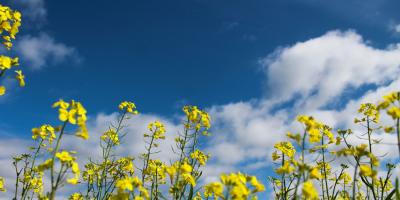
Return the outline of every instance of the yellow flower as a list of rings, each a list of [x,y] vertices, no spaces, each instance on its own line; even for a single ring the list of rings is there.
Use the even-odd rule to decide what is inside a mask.
[[[311,169],[310,174],[310,178],[313,179],[321,179],[322,177],[322,176],[318,168],[316,167],[315,167]]]
[[[87,140],[89,137],[88,131],[86,125],[87,116],[86,115],[87,112],[80,102],[77,102],[73,100],[69,103],[66,102],[61,99],[58,102],[54,103],[52,107],[54,108],[58,107],[59,109],[59,120],[65,122],[69,121],[68,122],[73,125],[77,124],[79,128],[77,132],[76,131],[76,136],[80,137]]]
[[[250,183],[254,188],[252,192],[253,193],[261,192],[265,191],[265,186],[259,182],[255,176],[250,176],[249,179],[250,179]]]
[[[312,128],[314,129],[311,129],[308,131],[310,136],[309,138],[309,142],[312,143],[316,143],[321,141],[322,136],[319,129],[318,129]]]
[[[136,181],[137,180],[135,184],[136,184],[140,193],[140,197],[143,199],[149,199],[150,195],[149,197],[149,193],[145,187],[141,186],[141,183],[139,179],[137,177]]]
[[[193,187],[197,185],[196,184],[195,180],[191,174],[189,173],[184,173],[183,175],[182,173],[183,180],[187,183],[191,184]]]
[[[293,158],[295,154],[296,151],[293,145],[289,142],[282,142],[275,144],[274,147],[275,148],[279,150],[284,154],[291,158]]]
[[[309,138],[309,142],[312,143],[316,143],[321,141],[323,135],[327,136],[329,140],[329,143],[333,143],[334,141],[333,133],[330,132],[331,128],[328,126],[316,120],[311,116],[305,116],[301,115],[297,117],[297,120],[305,125],[307,131],[310,137]]]
[[[275,161],[280,158],[280,154],[279,156],[278,154],[275,150],[272,154],[272,160]]]
[[[24,87],[25,85],[25,79],[24,81],[25,76],[23,75],[21,70],[16,70],[15,72],[17,73],[16,78],[19,82],[20,87]]]
[[[360,165],[360,175],[363,176],[367,176],[372,178],[376,176],[377,173],[374,169],[373,171],[369,165],[362,164],[364,165]]]
[[[253,177],[243,174],[239,172],[240,173],[232,173],[228,175],[224,174],[220,177],[222,183],[228,188],[230,188],[230,199],[240,200],[244,200],[248,198],[251,193],[254,193],[265,190],[264,186],[260,183],[259,184],[258,180]],[[250,191],[250,190],[247,186],[248,183],[254,187],[253,191]]]
[[[322,169],[326,170],[327,175],[329,175],[331,172],[331,167],[329,163],[325,162],[317,162],[317,166],[318,164],[317,168],[320,170],[324,170]]]
[[[110,200],[129,200],[129,193],[118,190],[117,194],[113,194],[110,198]]]
[[[329,143],[334,143],[335,141],[334,135],[333,134],[328,126],[324,126],[323,130],[323,134],[328,137],[329,141]]]
[[[72,177],[74,178],[67,179],[67,183],[69,183],[73,185],[76,185],[78,183],[79,179],[79,177]]]
[[[79,166],[78,163],[74,162],[72,162],[71,168],[73,173],[76,174],[80,172]]]
[[[341,174],[339,178],[339,180],[343,180],[343,183],[346,185],[350,183],[352,179],[349,173],[345,172]]]
[[[82,194],[78,193],[76,193],[72,194],[69,198],[69,200],[83,200],[84,199]]]
[[[392,92],[390,93],[382,98],[385,100],[379,103],[377,108],[380,110],[385,109],[391,104],[398,100],[398,96],[399,92]]]
[[[188,164],[186,162],[182,164],[180,168],[181,172],[184,173],[191,173],[193,168],[192,167],[192,166]]]
[[[165,182],[166,174],[166,169],[165,171],[166,166],[164,163],[159,160],[149,160],[148,166],[147,167],[143,173],[146,175],[151,175],[146,177],[146,180],[152,181],[156,178],[158,183],[163,183]]]
[[[77,133],[76,132],[76,136],[77,136],[85,140],[88,140],[89,138],[88,130],[86,126],[86,124],[80,124],[79,127],[79,129]]]
[[[394,107],[392,107],[387,110],[387,114],[391,116],[393,119],[397,119],[400,118],[400,108],[398,107],[392,106]]]
[[[53,164],[53,160],[51,159],[49,159],[47,160],[41,164],[37,166],[37,170],[40,172],[42,172],[48,169],[50,169]]]
[[[11,39],[15,39],[15,36],[18,32],[19,27],[21,24],[21,13],[17,11],[12,10],[8,7],[0,5],[0,33],[3,34],[3,38],[4,42],[3,43],[5,47],[6,47],[9,51],[12,45],[11,40]]]
[[[164,124],[163,125],[160,121],[156,121],[151,123],[148,125],[149,132],[150,130],[152,133],[152,137],[154,137],[154,139],[165,139],[165,135],[166,131]],[[145,137],[150,135],[145,134]]]
[[[206,163],[209,157],[210,156],[206,155],[201,151],[196,149],[192,154],[191,152],[191,158],[197,160],[200,164],[200,165],[204,166]]]
[[[223,193],[223,186],[221,182],[214,182],[209,184],[208,183],[205,187],[204,185],[204,194],[206,198],[211,197],[214,195],[215,198],[218,199],[218,197],[222,197]]]
[[[3,96],[5,94],[6,90],[7,89],[3,86],[0,86],[0,96]]]
[[[384,130],[386,133],[390,133],[394,131],[394,128],[392,127],[385,127]]]
[[[121,190],[126,190],[133,191],[133,189],[132,178],[123,178],[125,179],[118,180],[116,184],[116,187]]]
[[[320,197],[319,196],[318,193],[313,184],[311,180],[304,182],[303,185],[302,190],[302,194],[305,199],[316,200]]]
[[[136,105],[132,102],[125,101],[119,104],[119,109],[135,115],[139,113],[138,112],[136,108]]]
[[[0,177],[0,191],[2,192],[6,192],[6,189],[4,187],[4,178],[2,177]]]
[[[220,180],[221,178],[222,183],[226,185],[232,185],[245,184],[247,180],[246,176],[243,174],[239,172],[240,173],[232,173],[228,175],[225,174],[221,175]]]
[[[134,171],[134,167],[132,161],[133,158],[125,157],[126,158],[122,158],[117,161],[117,162],[120,166],[121,169],[125,171],[133,173]]]
[[[115,145],[119,145],[120,143],[118,134],[114,130],[110,129],[104,133],[103,134],[101,137],[102,140],[106,142],[107,142],[107,138],[108,139]]]
[[[6,70],[11,68],[12,66],[12,58],[6,56],[0,55],[0,69],[2,70]]]
[[[68,163],[74,160],[74,159],[70,154],[70,153],[66,151],[65,151],[60,152],[62,153],[58,152],[54,155],[63,163]]]
[[[186,115],[188,122],[191,122],[196,130],[200,130],[201,127],[205,127],[203,128],[208,129],[211,127],[211,120],[209,114],[206,112],[201,110],[196,106],[185,106],[184,105],[183,110]]]
[[[134,190],[134,188],[141,186],[142,183],[141,182],[138,177],[126,177],[121,179],[116,182],[116,187],[121,191],[127,190],[132,191]]]
[[[58,108],[63,109],[66,110],[70,105],[70,104],[61,99],[60,100],[56,102],[52,105],[53,108],[60,107]]]
[[[173,179],[173,178],[175,175],[177,171],[176,166],[174,165],[170,166],[167,166],[165,169],[166,173],[169,175],[171,182]]]
[[[249,189],[247,188],[245,184],[240,184],[233,187],[230,193],[232,198],[232,199],[239,200],[246,200],[250,193]]]
[[[35,140],[39,137],[44,140],[45,139],[47,138],[50,144],[56,138],[55,131],[54,127],[53,127],[50,125],[43,125],[39,128],[33,128],[32,131],[32,139]]]
[[[290,165],[290,162],[286,161],[285,161],[283,165],[275,170],[276,173],[279,174],[288,174],[292,173],[295,169],[294,167]]]
[[[359,110],[357,111],[365,116],[360,119],[356,119],[354,120],[358,122],[365,121],[368,120],[366,119],[373,120],[373,122],[378,123],[379,119],[380,119],[380,115],[378,107],[374,104],[368,103],[364,103],[366,104],[361,104]]]
[[[41,194],[43,191],[43,185],[42,174],[37,175],[39,176],[33,178],[29,181],[31,186],[32,186],[33,190],[33,192],[37,194]]]

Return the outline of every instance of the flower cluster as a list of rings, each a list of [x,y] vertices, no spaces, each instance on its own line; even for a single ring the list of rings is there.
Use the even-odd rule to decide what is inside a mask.
[[[210,121],[210,117],[208,113],[197,108],[199,107],[196,106],[184,106],[183,110],[186,115],[187,119],[186,127],[187,125],[189,129],[191,126],[197,130],[200,130],[202,126],[203,127],[207,130],[208,129],[211,127]],[[206,132],[202,133],[204,134],[208,133]]]
[[[11,10],[9,7],[4,6],[0,5],[0,33],[2,33],[3,43],[4,46],[9,50],[12,46],[11,40],[16,38],[15,37],[18,32],[19,32],[19,28],[21,25],[21,20],[22,16],[20,12]]]
[[[380,102],[377,107],[380,110],[385,110],[388,115],[394,120],[394,124],[390,126],[386,126],[384,130],[388,133],[394,132],[399,124],[400,114],[400,92],[393,92],[386,95],[383,97],[383,101]],[[398,141],[400,141],[400,137],[398,137]],[[399,149],[400,151],[400,146]]]
[[[222,181],[214,182],[210,183],[205,186],[204,196],[207,198],[213,197],[216,199],[220,198],[225,199],[234,199],[241,200],[252,199],[256,198],[256,193],[262,192],[265,190],[265,186],[259,182],[255,176],[249,176],[244,174],[240,173],[232,173],[228,175],[226,174],[221,175],[220,180]],[[228,192],[224,192],[225,189]]]
[[[387,126],[384,128],[385,132],[396,132],[398,135],[399,154],[400,152],[400,141],[399,128],[400,109],[399,92],[394,92],[385,96],[383,101],[377,104],[369,103],[361,104],[358,110],[360,117],[355,118],[354,123],[366,129],[363,133],[355,133],[350,129],[345,130],[341,129],[337,129],[337,136],[335,136],[333,129],[312,117],[302,115],[297,117],[297,120],[304,125],[304,130],[303,134],[294,134],[290,132],[287,133],[287,139],[295,141],[295,145],[288,141],[285,141],[275,144],[275,150],[272,154],[272,159],[278,165],[275,169],[276,177],[270,177],[269,179],[272,184],[276,199],[295,199],[299,198],[306,199],[392,199],[398,189],[393,186],[392,180],[394,165],[387,162],[386,171],[381,174],[377,172],[383,170],[380,166],[379,156],[374,154],[375,145],[379,144],[380,140],[376,138],[382,127],[380,124],[381,110],[386,110],[386,114],[397,122],[392,126]],[[365,142],[359,142],[352,144],[356,139],[360,139]],[[349,165],[355,166],[352,173],[350,170]]]
[[[79,128],[77,132],[76,131],[76,136],[80,137],[86,140],[89,138],[88,131],[86,126],[86,122],[87,118],[86,113],[87,112],[80,102],[77,102],[73,100],[69,103],[68,103],[61,99],[62,100],[60,100],[53,104],[53,108],[59,108],[59,120],[63,122],[64,122],[64,127],[67,123],[67,122],[73,125],[77,125]]]
[[[120,144],[119,137],[119,136],[115,130],[111,129],[107,130],[109,131],[104,132],[102,136],[101,137],[102,140],[106,142],[109,142],[107,141],[108,139],[110,143],[111,141],[114,145],[118,145]]]
[[[165,139],[165,135],[166,131],[164,124],[163,125],[160,121],[156,121],[151,123],[148,125],[148,128],[151,133],[152,134],[144,134],[144,137],[154,137],[154,139]]]
[[[125,101],[119,104],[119,109],[123,111],[126,111],[127,113],[136,114],[134,115],[138,114],[138,112],[136,108],[136,105],[132,102]]]
[[[47,139],[50,144],[51,144],[56,137],[55,132],[58,129],[56,129],[50,125],[46,124],[47,125],[42,125],[41,127],[37,128],[33,128],[32,131],[32,139],[35,140],[39,139],[40,138],[41,140],[45,140]]]
[[[15,157],[13,163],[16,173],[16,182],[15,199],[25,199],[33,197],[31,193],[35,194],[38,199],[53,199],[56,195],[56,191],[66,183],[74,185],[78,184],[81,174],[74,151],[60,150],[61,142],[64,135],[67,129],[68,124],[76,125],[77,124],[79,128],[78,132],[78,136],[87,138],[86,119],[86,109],[78,102],[72,101],[68,103],[61,100],[53,104],[53,107],[59,107],[58,115],[62,125],[58,126],[54,126],[47,124],[32,129],[32,139],[36,142],[36,146],[30,148],[31,152],[27,154],[23,154]],[[50,190],[45,192],[43,177],[50,177]],[[67,178],[71,173],[74,176]],[[43,162],[39,163],[40,160],[44,160]]]
[[[206,163],[210,156],[205,154],[205,153],[197,149],[192,153],[191,152],[190,157],[195,160],[202,166],[206,165]]]
[[[19,28],[21,24],[21,16],[22,18],[21,12],[15,11],[8,7],[0,4],[0,36],[2,39],[2,43],[7,50],[11,49],[13,45],[12,40],[16,39],[16,35],[19,31]],[[12,58],[8,56],[4,55],[0,55],[0,78],[4,76],[11,68],[19,65],[19,61],[18,57]],[[25,87],[25,77],[21,70],[15,70],[16,75],[15,78],[19,83],[20,87]],[[0,85],[0,97],[6,93],[6,87]]]
[[[77,184],[80,177],[80,171],[78,163],[76,161],[76,157],[74,157],[69,153],[71,152],[63,151],[61,152],[57,152],[55,155],[55,157],[59,159],[61,162],[62,166],[64,166],[67,168],[71,168],[72,172],[74,175],[74,177],[69,179],[67,179],[67,182],[71,184]]]

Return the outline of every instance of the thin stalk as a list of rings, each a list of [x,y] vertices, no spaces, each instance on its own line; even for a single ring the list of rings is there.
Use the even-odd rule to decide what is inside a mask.
[[[54,166],[55,156],[58,150],[59,150],[60,144],[61,139],[64,133],[65,128],[68,122],[69,121],[65,121],[60,131],[60,135],[57,139],[56,146],[54,150],[53,149],[52,162],[53,160],[51,167],[51,187],[50,200],[54,200],[55,196],[55,192],[56,192],[58,186],[56,185],[54,185]]]
[[[325,157],[325,149],[323,148],[321,149],[322,153],[323,167],[324,174],[325,186],[327,197],[328,200],[330,198],[329,193],[328,183],[327,174],[326,168]],[[324,139],[322,136],[321,144],[322,142],[322,146],[324,146]]]

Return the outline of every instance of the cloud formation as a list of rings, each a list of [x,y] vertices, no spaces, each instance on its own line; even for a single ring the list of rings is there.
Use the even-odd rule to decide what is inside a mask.
[[[22,36],[19,40],[15,48],[17,52],[21,57],[22,62],[26,62],[26,65],[34,69],[41,69],[46,66],[51,65],[59,64],[59,63],[67,61],[74,64],[80,60],[80,59],[75,48],[66,45],[62,43],[58,42],[52,37],[45,33],[41,33],[36,37],[29,35]]]
[[[370,84],[381,86],[386,84],[399,77],[400,51],[399,46],[393,45],[387,49],[377,49],[368,45],[368,42],[364,41],[361,36],[353,31],[332,31],[320,37],[311,39],[307,41],[298,43],[292,46],[280,49],[272,55],[262,60],[267,78],[269,94],[273,95],[273,98],[278,101],[286,101],[296,98],[296,103],[300,106],[304,106],[304,110],[320,108],[330,102],[334,98],[339,96],[348,89],[355,89]]]

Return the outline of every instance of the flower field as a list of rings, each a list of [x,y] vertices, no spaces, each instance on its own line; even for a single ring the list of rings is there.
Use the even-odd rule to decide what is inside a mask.
[[[167,199],[181,200],[192,199],[196,200],[205,199],[237,200],[269,198],[280,199],[400,199],[400,185],[395,169],[399,162],[398,157],[390,162],[383,159],[386,155],[375,155],[374,150],[381,141],[378,135],[383,134],[395,135],[398,141],[392,141],[397,148],[400,156],[400,92],[394,91],[382,97],[380,101],[360,104],[353,123],[365,130],[361,134],[355,133],[350,129],[332,127],[312,116],[300,115],[293,119],[304,128],[302,132],[287,132],[285,140],[275,144],[270,159],[274,164],[273,175],[266,177],[255,176],[237,171],[220,174],[218,181],[204,182],[205,173],[204,168],[213,156],[205,151],[201,145],[203,141],[212,140],[217,133],[210,134],[213,124],[212,116],[200,107],[189,105],[183,106],[179,132],[169,132],[161,119],[147,124],[147,130],[142,137],[145,142],[145,151],[137,155],[121,156],[116,153],[122,142],[127,143],[125,130],[129,119],[140,114],[140,106],[130,101],[124,101],[114,107],[118,115],[115,122],[106,125],[108,128],[99,132],[90,132],[87,125],[88,115],[84,102],[62,99],[51,105],[56,123],[38,122],[44,125],[32,128],[31,138],[34,146],[26,148],[26,153],[9,158],[14,170],[15,180],[10,180],[0,177],[0,195],[11,192],[14,199],[58,199],[61,190],[72,187],[75,192],[68,194],[70,200],[99,199],[152,199],[156,200]],[[10,57],[8,53],[12,48],[21,24],[21,13],[9,7],[0,5],[0,30],[3,46],[7,50],[0,58],[0,79],[12,77],[20,87],[25,87],[25,77],[19,65],[19,57]],[[99,158],[88,158],[83,164],[78,162],[80,155],[74,149],[64,148],[65,135],[74,135],[76,141],[85,141],[92,137],[98,139]],[[157,157],[161,153],[159,146],[168,138],[173,138],[175,144],[170,146],[175,158],[169,162],[164,162]],[[8,192],[5,187],[6,182],[16,183],[13,190]],[[0,98],[9,92],[8,88],[0,85]],[[391,118],[389,125],[381,120],[382,116]]]

